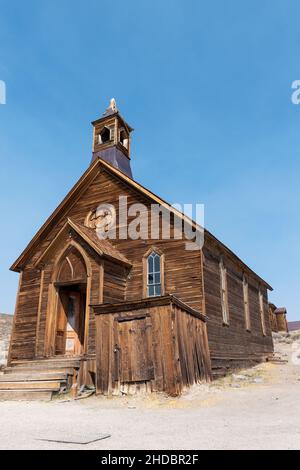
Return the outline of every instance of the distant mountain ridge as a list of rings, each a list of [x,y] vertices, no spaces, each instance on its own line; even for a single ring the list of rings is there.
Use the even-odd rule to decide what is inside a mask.
[[[291,321],[293,322],[288,322],[288,327],[289,331],[291,331],[300,330],[300,321]]]

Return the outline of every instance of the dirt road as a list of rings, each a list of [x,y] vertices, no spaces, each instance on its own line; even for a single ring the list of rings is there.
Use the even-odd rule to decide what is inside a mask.
[[[180,398],[173,399],[158,395],[141,398],[119,398],[109,399],[93,397],[85,400],[63,403],[57,400],[48,403],[0,402],[0,449],[210,449],[300,449],[300,366],[290,363],[285,365],[264,364],[209,386],[197,386]],[[67,444],[47,440],[88,441],[95,440],[104,434],[110,434],[109,438],[87,444]],[[282,346],[290,358],[291,347],[287,345]]]

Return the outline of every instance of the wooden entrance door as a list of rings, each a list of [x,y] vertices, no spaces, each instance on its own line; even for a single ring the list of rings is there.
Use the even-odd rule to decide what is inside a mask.
[[[120,382],[123,383],[146,381],[150,380],[154,378],[153,369],[152,353],[151,334],[151,320],[148,318],[137,318],[139,319],[125,320],[121,319],[118,323],[120,362]]]
[[[59,300],[57,324],[56,335],[56,355],[68,355],[72,356],[81,354],[82,350],[84,333],[83,331],[84,327],[84,308],[82,294],[81,292],[63,289],[59,293]]]

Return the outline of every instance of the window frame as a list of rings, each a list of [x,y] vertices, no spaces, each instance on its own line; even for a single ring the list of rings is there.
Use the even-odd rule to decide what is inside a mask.
[[[107,125],[104,125],[102,129],[100,131],[98,135],[98,144],[103,145],[110,143],[113,140],[112,135],[112,127]],[[105,130],[109,131],[109,140],[103,141],[102,139],[102,135]]]
[[[228,295],[227,274],[227,270],[224,264],[224,262],[223,258],[221,258],[219,263],[220,279],[220,291],[221,303],[222,315],[223,325],[228,326],[229,326],[230,322],[229,304],[228,299]]]
[[[243,295],[244,311],[245,325],[246,331],[251,332],[251,317],[249,299],[249,286],[248,279],[244,273],[243,275],[243,282],[242,280],[243,286]]]
[[[143,257],[143,298],[161,297],[165,294],[164,279],[164,266],[165,258],[164,253],[163,253],[158,249],[154,247],[151,247],[145,254]],[[160,295],[150,296],[149,295],[149,286],[150,284],[148,283],[149,277],[148,264],[148,260],[151,254],[153,254],[153,253],[159,256],[160,260],[160,283],[161,291]]]
[[[260,286],[258,291],[259,303],[260,319],[261,321],[262,333],[264,337],[267,336],[266,331],[266,326],[264,308],[264,299],[262,291]]]

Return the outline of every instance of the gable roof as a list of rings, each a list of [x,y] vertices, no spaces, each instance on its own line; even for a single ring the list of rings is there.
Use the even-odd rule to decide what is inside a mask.
[[[43,225],[33,238],[19,257],[13,264],[10,269],[14,271],[20,272],[30,255],[31,251],[50,230],[54,226],[56,221],[65,214],[68,209],[74,205],[80,196],[86,189],[91,182],[95,179],[100,169],[108,172],[139,192],[149,199],[165,208],[176,216],[187,222],[196,230],[203,231],[203,227],[199,226],[197,223],[146,188],[126,175],[122,172],[105,161],[98,157],[90,166],[66,196],[61,203]],[[210,240],[218,245],[231,257],[235,259],[238,263],[242,265],[245,270],[257,277],[260,282],[266,286],[270,290],[274,290],[266,281],[259,276],[248,266],[232,251],[205,228],[205,234]]]
[[[94,230],[88,228],[79,223],[75,223],[72,219],[68,218],[66,222],[49,245],[44,251],[35,263],[35,267],[41,265],[45,260],[57,242],[65,232],[71,229],[75,231],[98,255],[102,257],[107,258],[116,262],[123,264],[128,267],[131,267],[132,265],[128,259],[121,253],[107,240],[98,238]]]

